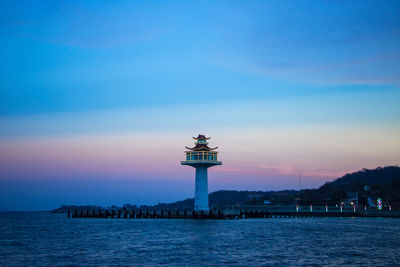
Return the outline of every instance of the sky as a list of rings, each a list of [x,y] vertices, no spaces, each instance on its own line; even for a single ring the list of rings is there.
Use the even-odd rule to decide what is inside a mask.
[[[140,205],[176,201],[194,196],[194,168],[179,165],[184,158],[185,146],[193,145],[192,135],[204,134],[211,137],[209,146],[219,146],[219,158],[224,164],[209,169],[209,192],[222,189],[247,190],[274,190],[315,188],[344,174],[366,168],[400,164],[400,1],[56,1],[2,1],[0,8],[0,208],[12,210],[47,210],[63,205],[120,205],[127,203]]]

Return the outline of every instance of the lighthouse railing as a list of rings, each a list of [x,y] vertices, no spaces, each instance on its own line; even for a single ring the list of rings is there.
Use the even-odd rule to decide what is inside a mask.
[[[186,161],[217,161],[217,152],[211,151],[213,152],[205,151],[195,151],[191,152],[186,152]]]

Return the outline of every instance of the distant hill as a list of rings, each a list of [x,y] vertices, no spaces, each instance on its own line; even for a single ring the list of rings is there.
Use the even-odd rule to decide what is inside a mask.
[[[246,191],[224,190],[217,191],[209,194],[209,201],[211,207],[223,205],[264,204],[262,203],[281,204],[293,204],[297,202],[301,204],[327,205],[335,205],[348,197],[348,193],[358,193],[360,206],[366,204],[368,197],[375,198],[379,196],[385,201],[390,203],[394,207],[400,208],[400,167],[396,166],[390,166],[386,167],[379,167],[373,170],[365,169],[346,175],[331,182],[326,183],[317,189],[275,191]],[[185,208],[189,209],[193,208],[194,201],[193,197],[188,199],[172,203],[165,203],[156,205],[157,208]]]
[[[361,204],[366,204],[367,197],[380,197],[394,205],[398,206],[400,203],[400,167],[396,166],[390,166],[386,167],[379,167],[373,170],[365,169],[349,174],[344,175],[344,176],[326,184],[315,190],[304,191],[301,196],[304,201],[310,202],[318,200],[322,202],[335,203],[346,197],[347,192],[357,192],[359,195],[359,200]]]
[[[385,202],[391,204],[393,208],[400,209],[400,167],[396,166],[388,166],[386,167],[380,167],[371,170],[365,169],[352,173],[346,175],[331,182],[326,183],[317,189],[272,191],[246,191],[224,190],[217,191],[209,194],[209,199],[210,207],[215,207],[229,205],[246,205],[277,204],[292,205],[296,203],[304,205],[335,205],[348,198],[349,194],[358,193],[359,205],[366,205],[368,197],[375,200],[378,196]],[[142,206],[141,208],[178,209],[193,209],[194,203],[194,198],[190,198],[172,203],[163,203],[153,206]],[[67,212],[68,210],[91,209],[102,209],[102,207],[96,206],[68,206],[64,205],[59,208],[51,212]],[[126,207],[130,208],[135,207],[127,204]],[[118,208],[114,206],[110,208]]]
[[[211,207],[226,205],[232,205],[255,204],[259,204],[264,203],[265,200],[274,199],[283,199],[289,197],[290,201],[288,202],[292,203],[292,196],[295,196],[299,192],[294,190],[276,191],[245,191],[225,190],[221,190],[209,194],[209,202]],[[185,200],[172,203],[164,203],[156,205],[157,208],[183,208],[192,209],[194,205],[194,198],[190,198]]]

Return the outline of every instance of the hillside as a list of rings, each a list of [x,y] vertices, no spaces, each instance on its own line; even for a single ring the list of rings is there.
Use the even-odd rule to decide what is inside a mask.
[[[302,204],[327,205],[336,205],[348,197],[348,193],[358,193],[359,197],[359,204],[363,205],[367,204],[367,198],[369,197],[374,199],[379,196],[386,202],[390,203],[393,207],[400,208],[400,167],[396,166],[390,166],[386,167],[380,167],[371,170],[365,169],[346,175],[331,182],[326,183],[317,189],[309,189],[298,191],[294,190],[276,191],[245,191],[223,190],[214,192],[209,195],[210,206],[213,207],[223,205],[264,204],[262,203],[281,204],[292,204],[297,203]],[[155,205],[159,208],[187,208],[189,209],[193,207],[194,199],[190,198],[185,200],[172,203]]]
[[[349,193],[358,193],[359,205],[366,205],[368,197],[374,200],[379,196],[386,203],[390,203],[394,209],[400,209],[400,167],[396,166],[389,166],[387,167],[380,167],[371,170],[365,169],[346,175],[331,182],[326,183],[317,189],[295,190],[271,191],[246,191],[224,190],[217,191],[209,194],[209,199],[210,207],[216,207],[226,205],[255,205],[270,204],[289,205],[298,204],[307,205],[311,204],[316,205],[335,205],[343,201],[347,198]],[[166,209],[173,209],[177,208],[184,209],[192,209],[194,205],[194,198],[189,198],[184,200],[171,203],[161,203],[152,207]],[[96,206],[63,206],[52,211],[54,212],[64,212],[71,210],[83,208],[88,209],[98,209],[103,208]],[[150,206],[141,206],[144,208],[153,208]]]
[[[307,202],[318,202],[337,203],[342,199],[346,198],[347,192],[357,192],[359,195],[359,203],[365,205],[368,197],[376,198],[378,196],[383,198],[383,200],[397,206],[400,204],[400,167],[394,166],[382,167],[384,168],[379,167],[373,170],[365,169],[349,174],[344,175],[344,176],[322,186],[316,190],[304,191],[301,196],[302,199]]]

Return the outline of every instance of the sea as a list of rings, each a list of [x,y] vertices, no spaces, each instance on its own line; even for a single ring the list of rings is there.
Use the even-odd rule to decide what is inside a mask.
[[[237,266],[400,266],[400,219],[390,218],[273,218],[222,220],[156,219],[67,218],[67,214],[53,214],[46,212],[1,212],[0,217],[0,266],[153,266],[157,265],[188,266],[219,265]]]

